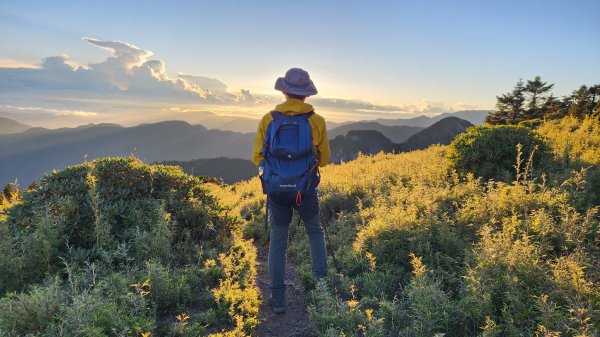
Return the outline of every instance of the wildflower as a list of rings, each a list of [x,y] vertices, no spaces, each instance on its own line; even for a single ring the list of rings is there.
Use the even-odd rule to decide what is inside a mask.
[[[349,308],[351,311],[357,308],[359,303],[357,300],[353,299],[348,301],[347,300],[347,304]]]
[[[411,258],[411,264],[413,268],[413,272],[412,270],[414,276],[420,276],[425,273],[425,267],[422,262],[422,258],[421,257],[417,257],[415,254],[411,253],[409,255]]]
[[[362,334],[366,334],[366,327],[364,325],[360,324],[357,325],[357,326],[359,330],[360,330],[364,333]]]
[[[373,319],[372,312],[373,314],[373,309],[369,308],[365,310],[365,313],[369,321]]]
[[[144,337],[150,337],[151,335],[151,333],[149,332],[145,332],[141,333],[141,336]]]
[[[190,317],[187,313],[184,313],[177,315],[176,318],[178,321],[183,322],[187,321]]]
[[[374,272],[376,267],[376,260],[375,256],[371,253],[370,252],[366,252],[366,255],[365,253],[367,260],[368,260],[371,272]]]
[[[207,268],[214,267],[216,265],[216,261],[213,259],[209,259],[204,262],[204,266]]]
[[[149,279],[148,279],[146,280],[145,280],[141,286],[142,287],[150,287],[151,283]]]

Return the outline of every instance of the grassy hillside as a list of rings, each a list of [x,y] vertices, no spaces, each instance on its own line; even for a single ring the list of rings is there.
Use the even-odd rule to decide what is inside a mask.
[[[309,297],[309,313],[322,336],[597,336],[600,326],[600,247],[599,203],[583,196],[597,194],[598,189],[590,188],[591,172],[597,169],[598,158],[600,121],[589,119],[583,122],[565,120],[544,125],[538,132],[547,139],[554,155],[547,169],[555,179],[524,177],[512,182],[483,181],[471,174],[462,177],[450,169],[447,146],[433,146],[426,150],[394,155],[361,156],[354,161],[322,169],[321,202],[324,217],[328,225],[339,266],[337,271],[330,260],[330,271],[326,282],[313,284],[307,242],[303,229],[292,220],[289,256],[297,264]],[[260,241],[267,239],[262,229],[264,200],[258,179],[254,179],[228,187],[213,186],[216,194],[247,222],[246,235]],[[586,164],[585,172],[573,171],[573,162]],[[570,162],[561,164],[566,154]]]
[[[259,294],[254,282],[254,247],[241,237],[240,222],[226,215],[225,210],[206,188],[203,181],[185,174],[174,166],[146,165],[133,158],[107,158],[63,169],[44,177],[38,187],[28,191],[8,209],[6,219],[0,219],[0,336],[151,336],[243,335],[257,324]]]
[[[600,328],[600,168],[600,120],[589,118],[580,120],[570,118],[548,122],[535,131],[535,138],[518,126],[513,129],[531,138],[522,138],[509,127],[473,129],[460,139],[461,146],[478,145],[467,153],[491,155],[490,161],[505,162],[496,154],[514,156],[514,180],[484,180],[476,167],[458,172],[453,169],[452,154],[462,149],[455,144],[400,154],[361,155],[354,161],[323,168],[320,190],[322,214],[327,224],[338,264],[337,270],[331,261],[327,279],[315,285],[312,276],[305,230],[292,221],[289,254],[307,291],[309,315],[322,336],[597,336]],[[227,186],[209,183],[185,174],[177,167],[144,164],[130,157],[97,160],[52,173],[0,212],[0,336],[198,336],[242,336],[251,334],[258,321],[259,294],[254,280],[256,251],[250,240],[263,244],[268,238],[263,229],[264,199],[258,178]],[[524,145],[521,154],[515,149],[505,149],[508,143],[501,136],[516,144],[517,139],[536,139],[548,146],[537,160]],[[482,142],[471,142],[469,137],[484,137]]]

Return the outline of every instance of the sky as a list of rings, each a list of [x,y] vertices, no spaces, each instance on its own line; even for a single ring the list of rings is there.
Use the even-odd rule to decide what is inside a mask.
[[[335,111],[331,118],[346,120],[429,114],[470,109],[494,109],[496,95],[508,92],[520,78],[530,79],[538,75],[553,84],[556,97],[566,95],[583,84],[590,85],[600,83],[600,1],[461,1],[368,1],[338,0],[292,2],[288,1],[49,1],[5,0],[0,3],[0,115],[45,120],[43,116],[61,116],[61,123],[81,123],[86,120],[136,123],[147,117],[162,118],[161,112],[208,110],[224,114],[259,116],[281,99],[273,89],[274,81],[290,67],[300,67],[309,71],[320,93],[309,101],[327,111]]]

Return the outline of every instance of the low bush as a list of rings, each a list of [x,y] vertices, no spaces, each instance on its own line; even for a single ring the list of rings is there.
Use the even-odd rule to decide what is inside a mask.
[[[448,157],[450,168],[464,175],[471,173],[486,180],[492,179],[498,181],[510,182],[517,178],[517,174],[529,173],[530,175],[535,173],[531,170],[541,171],[546,170],[550,163],[549,147],[543,139],[529,128],[522,126],[502,125],[500,126],[480,126],[470,127],[465,133],[459,134],[449,146]],[[517,163],[518,159],[522,162]]]

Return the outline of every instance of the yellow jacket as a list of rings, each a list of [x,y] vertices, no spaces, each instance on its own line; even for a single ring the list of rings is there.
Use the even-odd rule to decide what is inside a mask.
[[[323,117],[315,113],[308,120],[312,130],[313,145],[315,146],[318,160],[318,165],[322,167],[328,164],[330,159],[330,150],[325,121]],[[257,167],[264,161],[263,150],[263,146],[265,139],[267,127],[272,120],[272,115],[268,113],[264,115],[259,124],[255,139],[253,153],[253,162]],[[295,115],[314,111],[312,105],[306,103],[301,100],[295,99],[289,99],[283,103],[276,106],[275,110],[287,115]]]

